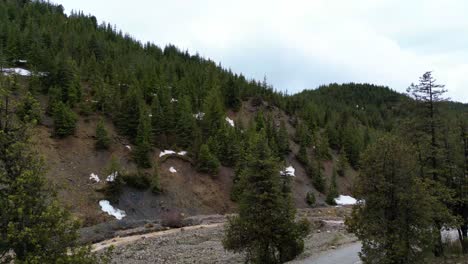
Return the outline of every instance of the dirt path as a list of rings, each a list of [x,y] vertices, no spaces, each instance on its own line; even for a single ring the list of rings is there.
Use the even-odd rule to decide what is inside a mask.
[[[118,237],[103,241],[92,245],[92,251],[94,252],[102,250],[108,248],[112,246],[120,246],[129,244],[133,242],[141,240],[154,238],[158,237],[172,234],[180,232],[189,231],[206,228],[211,228],[218,227],[224,225],[224,223],[216,223],[214,224],[209,224],[190,226],[185,227],[166,230],[143,234],[123,237]]]
[[[315,256],[312,256],[305,259],[289,262],[292,264],[334,264],[338,263],[343,264],[358,264],[362,263],[359,258],[358,254],[361,249],[361,242],[353,242],[355,243],[346,244],[334,249],[326,251]]]

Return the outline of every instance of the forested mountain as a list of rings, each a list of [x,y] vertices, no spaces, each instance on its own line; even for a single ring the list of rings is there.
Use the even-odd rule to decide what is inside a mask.
[[[250,202],[260,200],[252,187],[259,178],[250,177],[255,171],[278,172],[277,178],[266,172],[259,176],[266,188],[283,198],[264,199],[276,205],[264,210],[274,215],[276,207],[286,208],[288,216],[277,222],[292,224],[294,216],[293,204],[298,207],[332,204],[339,193],[351,194],[354,180],[363,171],[362,177],[372,177],[370,170],[379,161],[380,149],[374,145],[383,137],[396,144],[381,144],[390,152],[415,157],[414,164],[407,164],[400,159],[391,159],[393,165],[403,163],[404,171],[411,174],[409,181],[401,180],[401,184],[416,184],[421,177],[435,191],[429,194],[446,215],[433,214],[438,230],[450,224],[463,230],[466,241],[468,146],[467,139],[468,105],[444,100],[442,90],[439,98],[428,97],[423,85],[433,80],[430,72],[423,75],[420,86],[412,86],[408,94],[401,94],[389,88],[370,84],[331,84],[289,95],[275,90],[265,81],[251,80],[238,73],[234,73],[210,60],[181,50],[172,45],[162,48],[150,43],[141,43],[109,24],[98,24],[96,17],[78,12],[66,15],[62,6],[43,1],[5,0],[0,2],[0,31],[1,151],[0,190],[18,191],[17,180],[11,171],[14,166],[7,154],[14,151],[14,141],[26,143],[25,151],[34,146],[44,155],[52,173],[47,177],[59,190],[59,197],[87,226],[106,220],[90,217],[99,213],[96,197],[105,198],[114,203],[127,199],[125,187],[149,192],[148,199],[158,201],[158,210],[168,209],[157,199],[165,199],[189,212],[205,212],[226,213],[236,210],[239,203],[241,214],[248,215]],[[290,259],[300,252],[301,242],[282,252],[281,261]],[[9,218],[4,216],[0,227],[0,247],[8,231]],[[101,181],[88,167],[109,175],[106,181]],[[244,243],[233,238],[227,242],[231,248],[241,247]],[[38,145],[30,144],[29,133],[18,135],[20,130],[31,131]],[[7,194],[0,197],[0,206],[16,206],[5,201]],[[43,174],[43,164],[34,159],[35,168]],[[356,194],[366,198],[367,190],[356,188]],[[298,226],[297,236],[303,238],[306,232]],[[353,229],[361,233],[359,223],[354,222]],[[88,188],[92,179],[98,187]],[[363,178],[359,181],[367,183],[373,179]],[[179,167],[184,175],[177,178]],[[411,188],[421,193],[420,187]],[[178,180],[186,185],[178,186]]]

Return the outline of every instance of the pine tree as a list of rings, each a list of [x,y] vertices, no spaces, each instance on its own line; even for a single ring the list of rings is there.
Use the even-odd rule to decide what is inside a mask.
[[[18,106],[17,113],[18,116],[21,121],[26,123],[29,122],[37,123],[41,121],[41,114],[42,110],[40,104],[33,96],[29,91],[21,101]]]
[[[316,200],[315,196],[313,192],[309,191],[308,193],[307,191],[306,198],[306,202],[309,206],[313,207],[315,205],[316,201]]]
[[[329,184],[326,199],[326,203],[330,205],[336,205],[335,198],[338,197],[338,193],[336,179],[337,172],[336,172],[335,168],[333,168],[332,177]]]
[[[110,139],[108,135],[108,133],[104,125],[104,120],[102,119],[100,119],[96,127],[96,141],[95,145],[96,149],[108,149],[110,145]]]
[[[104,260],[91,253],[89,247],[79,247],[78,242],[78,230],[79,224],[73,220],[69,212],[60,207],[54,196],[50,195],[44,178],[45,172],[44,162],[36,152],[32,150],[30,136],[29,125],[13,118],[13,113],[6,103],[0,110],[0,181],[1,185],[0,200],[0,247],[1,263],[103,263]]]
[[[257,263],[281,263],[291,260],[303,250],[304,245],[303,240],[309,231],[306,222],[298,223],[294,222],[295,210],[292,203],[290,193],[283,193],[277,160],[273,159],[265,138],[260,137],[253,145],[253,149],[248,153],[247,164],[241,176],[244,188],[240,196],[239,211],[239,216],[230,218],[226,228],[223,244],[226,249],[236,252],[246,252],[246,261]]]
[[[122,170],[120,164],[118,160],[115,156],[111,156],[111,158],[106,170],[108,176],[110,176],[109,180],[106,179],[106,187],[104,191],[108,199],[112,201],[118,201],[118,199],[121,193],[124,182],[123,183]]]
[[[317,190],[318,191],[323,193],[325,190],[325,181],[323,175],[323,170],[321,161],[317,158],[316,160],[312,162],[311,166],[309,166],[309,170],[313,170],[310,173],[310,174],[312,178],[312,183],[313,185]]]
[[[65,104],[62,102],[58,102],[54,107],[53,111],[54,127],[54,132],[55,136],[60,137],[65,137],[74,134],[77,120],[76,114]]]
[[[150,188],[153,194],[158,194],[162,192],[162,189],[160,183],[160,176],[158,163],[155,163],[154,165],[152,178],[151,179],[151,184]]]
[[[202,146],[201,144],[200,150],[198,155],[197,168],[198,171],[215,175],[217,174],[219,169],[220,163],[216,156],[211,153],[209,148],[207,144],[203,144]]]
[[[219,89],[215,86],[208,94],[207,98],[204,101],[204,105],[203,110],[205,114],[202,123],[203,123],[204,135],[206,137],[214,136],[225,122],[225,113],[223,108],[222,103],[221,97],[219,93]]]
[[[307,152],[307,148],[306,148],[305,144],[300,144],[300,147],[297,155],[296,156],[297,160],[303,165],[307,167],[311,164],[310,163]]]
[[[344,177],[347,169],[348,167],[348,161],[346,153],[343,148],[342,148],[339,153],[337,164],[337,172],[339,176]]]
[[[353,209],[352,216],[346,220],[349,230],[357,235],[362,242],[362,249],[360,256],[364,263],[425,263],[424,255],[427,249],[431,248],[433,237],[440,230],[432,230],[432,224],[433,200],[426,190],[427,186],[417,176],[417,166],[414,153],[412,149],[395,137],[385,136],[369,146],[363,155],[362,169],[357,182],[355,193],[356,197],[365,201],[364,203],[358,203]]]
[[[177,141],[179,146],[186,149],[191,145],[192,141],[192,137],[194,132],[195,126],[195,120],[192,115],[192,109],[189,98],[186,96],[182,96],[178,101],[178,106],[176,110],[176,115],[177,117],[175,125],[175,130],[177,137]]]
[[[137,136],[135,141],[136,145],[135,151],[133,153],[135,161],[140,168],[151,168],[151,163],[149,155],[151,151],[151,123],[149,114],[145,106],[140,106],[144,109],[140,111],[141,113],[137,130]]]

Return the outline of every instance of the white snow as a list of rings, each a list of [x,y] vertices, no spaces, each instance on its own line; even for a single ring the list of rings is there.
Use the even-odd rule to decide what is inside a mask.
[[[125,147],[129,150],[131,150],[132,149],[130,145],[125,145]]]
[[[165,151],[161,151],[159,157],[161,157],[165,155],[170,155],[175,154],[183,156],[187,154],[187,151],[184,151],[176,152],[172,150],[163,150]]]
[[[339,197],[334,199],[337,205],[353,205],[357,203],[357,200],[354,198],[350,196],[344,195],[339,195]]]
[[[98,202],[101,207],[101,210],[106,213],[113,216],[117,219],[120,220],[124,217],[126,216],[126,215],[125,211],[115,208],[111,205],[109,201],[105,200],[102,200]]]
[[[118,173],[116,170],[115,172],[114,172],[107,176],[106,180],[107,182],[111,182],[115,181],[116,177],[117,179]]]
[[[285,170],[280,171],[281,175],[284,176],[290,176],[294,177],[295,175],[295,168],[293,166],[289,166],[284,169]]]
[[[234,121],[228,117],[225,118],[225,119],[232,127],[236,126],[234,124]]]
[[[171,98],[171,102],[170,100],[171,103],[178,102],[178,100],[174,98]]]
[[[203,118],[205,114],[206,113],[201,112],[197,112],[199,113],[193,114],[193,117],[197,119],[198,120],[203,120]]]
[[[31,72],[28,70],[21,68],[3,68],[2,70],[4,75],[8,76],[9,75],[16,74],[22,76],[31,76]]]
[[[17,62],[22,63],[27,63],[27,60],[23,59],[19,59],[18,61],[17,59]]]
[[[148,113],[148,117],[152,117],[152,116],[151,112],[149,115]]]
[[[173,167],[171,166],[169,169],[169,170],[171,173],[175,173],[178,171]]]
[[[451,228],[453,229],[445,229],[441,231],[442,240],[445,242],[453,242],[458,240],[459,239],[458,235],[458,231],[459,230]]]
[[[99,176],[97,174],[91,173],[89,179],[95,182],[95,183],[99,183],[100,181]]]

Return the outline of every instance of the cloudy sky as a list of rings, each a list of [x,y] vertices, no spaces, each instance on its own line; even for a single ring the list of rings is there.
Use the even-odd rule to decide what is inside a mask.
[[[196,52],[250,78],[263,79],[264,75],[275,88],[292,93],[333,82],[366,82],[386,85],[401,92],[426,71],[432,71],[439,82],[446,85],[452,100],[468,102],[468,2],[464,0],[320,0],[287,1],[271,0],[239,0],[235,1],[207,0],[190,1],[176,0],[167,1],[151,0],[54,0],[64,6],[67,13],[74,9],[95,15],[99,21],[109,22],[141,41],[150,41],[162,46],[171,43],[192,53]]]

